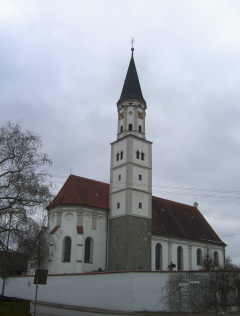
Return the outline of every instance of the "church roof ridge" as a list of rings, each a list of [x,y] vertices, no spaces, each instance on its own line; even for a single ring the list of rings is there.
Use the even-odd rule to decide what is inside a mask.
[[[133,100],[131,99],[142,101],[146,104],[146,102],[143,97],[141,88],[136,68],[133,55],[133,48],[132,50],[132,54],[126,76],[120,98],[118,102],[118,103],[127,100]]]
[[[98,180],[96,180],[84,177],[75,175],[70,174],[72,175],[69,175],[69,177],[80,178],[92,181],[99,183],[105,184],[109,185],[109,183],[106,183],[102,181]]]

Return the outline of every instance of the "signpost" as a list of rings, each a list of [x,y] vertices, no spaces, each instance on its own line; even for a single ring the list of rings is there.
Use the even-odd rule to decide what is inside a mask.
[[[37,299],[38,285],[41,284],[46,284],[47,282],[47,280],[48,270],[37,270],[35,271],[34,284],[36,284],[36,288],[35,301],[34,312],[34,316],[36,315],[36,305]]]
[[[3,281],[2,286],[2,296],[4,296],[5,284],[5,282],[8,277],[8,273],[6,265],[5,266],[4,264],[3,269],[0,274],[0,276],[3,280],[2,283]]]

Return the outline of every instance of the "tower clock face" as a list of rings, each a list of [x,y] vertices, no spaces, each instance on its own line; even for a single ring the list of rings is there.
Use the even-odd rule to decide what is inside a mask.
[[[143,119],[143,112],[138,111],[138,118],[139,118]]]
[[[124,112],[120,113],[119,114],[119,120],[123,119],[124,117]]]

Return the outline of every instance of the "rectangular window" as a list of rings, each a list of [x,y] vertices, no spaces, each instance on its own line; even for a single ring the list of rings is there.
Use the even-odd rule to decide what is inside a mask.
[[[142,204],[143,203],[139,202],[139,208],[142,209]]]
[[[118,175],[118,179],[120,182],[121,179],[121,175]]]
[[[117,203],[117,207],[119,210],[120,207],[120,203]]]
[[[139,174],[139,180],[142,181],[142,176],[143,175]]]

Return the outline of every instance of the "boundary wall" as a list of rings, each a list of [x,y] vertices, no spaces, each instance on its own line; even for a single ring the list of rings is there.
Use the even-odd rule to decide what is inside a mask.
[[[49,275],[47,281],[47,285],[39,285],[37,300],[44,302],[69,305],[81,307],[130,312],[139,311],[162,311],[166,310],[161,301],[164,287],[168,278],[169,272],[116,272],[110,273],[105,273],[75,274],[53,275]],[[6,279],[4,296],[15,297],[34,301],[35,297],[36,286],[34,283],[34,276],[17,276]],[[2,279],[0,279],[0,289],[2,286]]]

